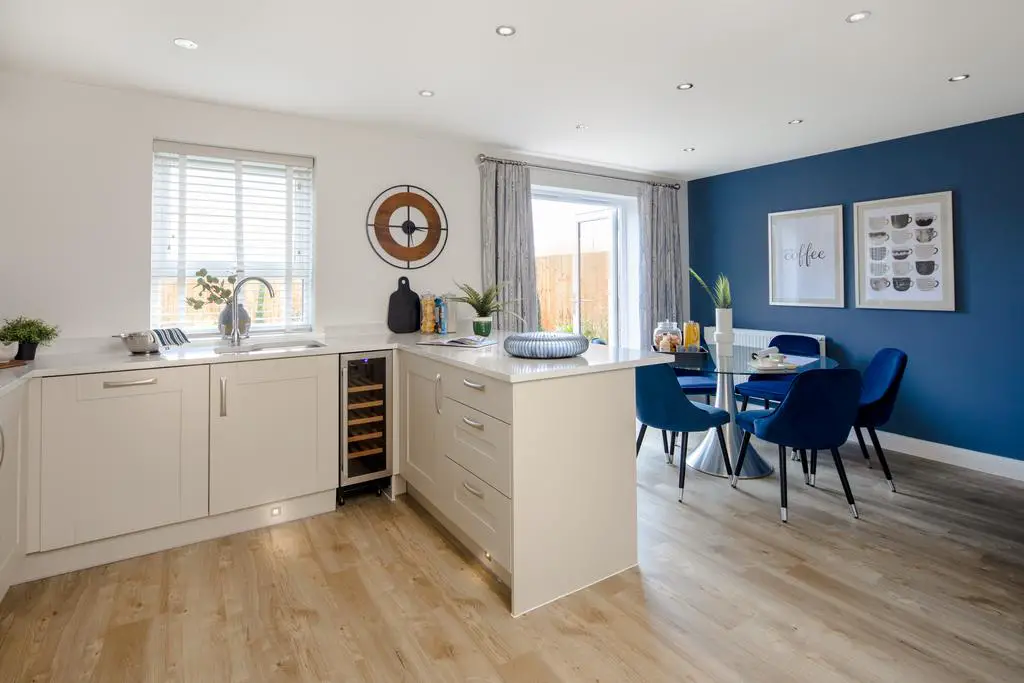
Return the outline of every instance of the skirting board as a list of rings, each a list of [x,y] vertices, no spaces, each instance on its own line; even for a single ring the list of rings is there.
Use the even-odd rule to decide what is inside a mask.
[[[913,456],[1024,482],[1024,461],[924,440],[893,433],[877,431],[882,448]],[[848,441],[858,448],[856,436],[852,431]],[[868,436],[865,432],[864,437],[870,453],[875,457]]]
[[[336,510],[336,490],[327,491],[222,514],[55,550],[29,554],[23,558],[18,583],[21,583],[127,559],[203,541],[279,524]],[[280,508],[280,515],[272,516],[273,508]]]

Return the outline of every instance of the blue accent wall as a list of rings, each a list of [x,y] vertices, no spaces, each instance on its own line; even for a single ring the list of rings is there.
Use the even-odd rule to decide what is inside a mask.
[[[691,264],[707,279],[722,271],[732,279],[735,327],[827,334],[833,357],[862,371],[876,350],[889,345],[906,351],[910,363],[893,418],[885,430],[921,439],[1024,460],[1024,159],[1024,118],[1022,114],[692,181],[688,186]],[[935,312],[856,309],[854,283],[853,202],[953,190],[957,311]],[[784,307],[768,305],[768,213],[843,204],[846,309]],[[713,324],[713,309],[702,289],[692,287],[693,316],[704,324]]]

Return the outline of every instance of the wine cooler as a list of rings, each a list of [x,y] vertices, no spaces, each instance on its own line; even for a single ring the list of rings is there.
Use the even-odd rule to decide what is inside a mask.
[[[392,422],[390,401],[391,377],[391,352],[384,351],[375,353],[342,355],[342,378],[341,462],[339,503],[343,503],[342,493],[351,487],[375,483],[379,492],[390,487],[393,468],[391,438]]]

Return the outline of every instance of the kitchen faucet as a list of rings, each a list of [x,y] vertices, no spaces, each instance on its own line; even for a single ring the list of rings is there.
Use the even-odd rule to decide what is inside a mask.
[[[244,285],[248,282],[254,280],[260,282],[265,285],[268,290],[271,297],[275,296],[274,287],[265,279],[258,276],[250,276],[239,279],[235,285],[231,299],[231,309],[232,329],[230,342],[230,346],[241,346],[241,335],[238,320],[238,297]]]

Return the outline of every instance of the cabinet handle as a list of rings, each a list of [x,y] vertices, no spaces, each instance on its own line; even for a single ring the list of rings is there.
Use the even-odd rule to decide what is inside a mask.
[[[227,377],[220,377],[220,417],[227,417]]]
[[[133,387],[152,385],[157,384],[157,377],[150,377],[152,378],[126,381],[103,381],[103,389],[111,389]]]
[[[467,482],[463,482],[463,487],[469,492],[473,495],[479,498],[484,498],[484,492],[474,488]]]
[[[6,448],[6,437],[2,425],[0,425],[0,466],[1,468],[4,461]]]
[[[485,386],[484,384],[476,383],[471,381],[467,379],[463,379],[463,384],[467,387],[475,390],[482,391],[484,390]]]
[[[441,415],[441,404],[439,398],[439,391],[441,387],[442,378],[441,374],[437,374],[435,378],[435,386],[434,390],[435,408],[437,414]]]
[[[480,422],[475,421],[463,415],[462,420],[466,425],[479,430],[484,430],[484,424]]]

